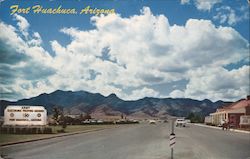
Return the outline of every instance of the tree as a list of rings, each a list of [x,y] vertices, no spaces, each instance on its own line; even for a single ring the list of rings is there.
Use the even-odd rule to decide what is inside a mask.
[[[53,110],[53,119],[56,121],[56,125],[61,125],[62,127],[62,129],[58,132],[65,132],[64,130],[67,126],[67,122],[62,110],[61,111],[58,107],[54,107]]]
[[[61,110],[57,107],[54,107],[53,110],[53,118],[56,122],[56,125],[58,125],[60,120],[60,118],[59,118],[61,114]]]
[[[187,115],[187,119],[188,119],[193,123],[199,123],[203,122],[203,118],[201,114],[200,116],[200,114],[191,112],[192,113],[189,113],[188,117]]]
[[[74,120],[74,124],[81,124],[82,122],[83,120],[84,122],[85,118],[83,114],[80,114],[80,116]]]
[[[84,116],[84,120],[91,119],[92,119],[91,115],[88,113]]]
[[[62,113],[60,117],[60,123],[62,126],[62,132],[66,132],[63,130],[67,127],[67,123],[66,118],[63,113]]]
[[[79,114],[81,115],[79,117],[80,121],[82,121],[84,117],[83,114]]]

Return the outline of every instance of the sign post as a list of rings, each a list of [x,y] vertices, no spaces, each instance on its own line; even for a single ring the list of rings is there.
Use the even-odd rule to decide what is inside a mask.
[[[171,159],[173,159],[173,153],[174,149],[173,149],[176,142],[175,139],[176,138],[174,132],[174,124],[175,120],[173,119],[172,118],[172,123],[171,128],[172,126],[170,137],[170,141],[171,155]]]

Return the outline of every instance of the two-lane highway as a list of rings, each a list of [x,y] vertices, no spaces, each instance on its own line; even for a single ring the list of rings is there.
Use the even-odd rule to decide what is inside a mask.
[[[147,124],[129,125],[125,125],[119,128],[112,129],[108,129],[101,131],[75,135],[28,143],[4,147],[1,148],[0,153],[4,154],[6,158],[17,159],[166,159],[170,158],[169,138],[170,130],[170,125],[168,124],[163,123],[154,125]],[[176,144],[174,150],[174,158],[177,159],[181,158],[186,159],[245,159],[250,156],[250,134],[238,133],[190,125],[189,127],[183,128],[175,128],[176,138]]]

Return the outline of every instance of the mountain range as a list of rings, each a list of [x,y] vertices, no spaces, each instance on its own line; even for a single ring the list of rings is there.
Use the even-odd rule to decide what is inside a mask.
[[[123,114],[127,116],[145,118],[158,117],[163,118],[169,116],[186,116],[191,112],[199,114],[203,116],[215,111],[219,107],[230,103],[221,101],[213,102],[207,99],[201,101],[192,99],[184,98],[156,98],[146,97],[138,100],[130,101],[126,101],[121,99],[114,94],[110,94],[109,96],[104,96],[98,93],[92,93],[84,91],[66,91],[58,90],[49,94],[45,93],[41,94],[38,96],[27,99],[22,99],[14,102],[12,101],[0,100],[0,115],[3,116],[4,110],[7,105],[40,105],[44,106],[51,115],[53,107],[59,107],[63,109],[64,113],[77,115],[78,114],[90,114],[97,117],[104,116],[119,116]]]

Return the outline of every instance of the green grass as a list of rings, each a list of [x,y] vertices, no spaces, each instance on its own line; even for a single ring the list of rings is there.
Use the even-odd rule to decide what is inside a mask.
[[[82,131],[86,131],[100,129],[111,128],[118,127],[115,125],[68,125],[65,130],[65,133],[58,133],[58,130],[60,130],[63,128],[60,126],[49,126],[52,128],[53,134],[17,134],[0,134],[0,144],[23,141],[35,139],[45,138],[55,136],[61,134],[77,132]]]
[[[12,142],[24,141],[27,140],[36,139],[48,137],[53,136],[53,134],[29,134],[25,135],[13,134],[0,134],[0,144]]]

